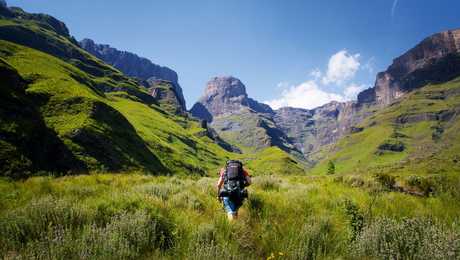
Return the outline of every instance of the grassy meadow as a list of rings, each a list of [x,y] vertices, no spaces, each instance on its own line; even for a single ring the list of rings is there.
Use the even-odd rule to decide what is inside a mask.
[[[415,196],[391,190],[381,178],[358,176],[255,176],[253,185],[249,188],[250,196],[240,211],[240,219],[230,223],[216,197],[215,185],[216,177],[175,177],[149,176],[138,173],[127,174],[100,174],[62,177],[33,177],[23,181],[0,180],[0,255],[6,259],[36,258],[41,259],[318,259],[458,259],[460,255],[459,193],[454,186],[443,186],[428,196]]]

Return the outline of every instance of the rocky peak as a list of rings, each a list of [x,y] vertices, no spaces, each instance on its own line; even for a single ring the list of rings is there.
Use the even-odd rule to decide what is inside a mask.
[[[245,85],[237,78],[230,76],[223,76],[221,77],[214,77],[207,83],[204,94],[196,104],[192,107],[191,112],[194,116],[211,122],[213,117],[221,115],[235,113],[243,109],[249,109],[259,113],[274,113],[269,106],[260,103],[248,97]]]
[[[435,34],[425,39],[413,48],[401,56],[393,60],[393,62],[386,71],[379,73],[374,87],[363,92],[358,95],[358,103],[375,103],[382,106],[387,106],[407,92],[425,85],[429,83],[444,82],[452,79],[460,75],[460,29],[456,30],[451,30]]]
[[[210,80],[207,84],[204,94],[203,98],[200,100],[206,99],[207,102],[213,101],[214,98],[220,98],[223,100],[228,100],[234,98],[243,100],[243,99],[247,98],[246,88],[244,84],[238,79],[231,76],[226,76],[222,77],[215,77]]]
[[[5,0],[0,0],[0,7],[6,8],[7,6],[7,4]]]

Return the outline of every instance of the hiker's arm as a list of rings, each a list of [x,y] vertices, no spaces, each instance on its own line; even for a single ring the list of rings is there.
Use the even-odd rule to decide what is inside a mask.
[[[246,186],[248,186],[252,184],[251,178],[248,172],[244,169],[244,174],[246,182]]]
[[[220,188],[221,189],[224,182],[223,178],[224,177],[220,176],[216,186],[217,188],[217,193],[219,197]]]
[[[247,186],[251,185],[252,183],[251,177],[249,175],[245,177],[246,179]]]

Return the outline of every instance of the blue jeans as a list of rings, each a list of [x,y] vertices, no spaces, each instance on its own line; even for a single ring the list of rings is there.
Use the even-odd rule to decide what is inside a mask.
[[[238,210],[241,205],[238,204],[233,201],[228,197],[223,197],[223,203],[225,211],[230,214],[237,214]]]

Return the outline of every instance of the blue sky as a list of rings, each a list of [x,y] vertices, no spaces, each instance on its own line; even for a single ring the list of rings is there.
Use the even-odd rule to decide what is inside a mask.
[[[353,99],[359,90],[373,85],[376,73],[385,69],[393,59],[412,47],[424,38],[436,32],[460,27],[460,1],[452,0],[340,0],[318,1],[296,0],[207,0],[184,1],[174,0],[163,1],[145,0],[121,1],[83,0],[75,1],[47,0],[33,1],[9,0],[7,4],[21,7],[27,11],[48,13],[64,21],[77,39],[90,38],[100,43],[106,43],[123,50],[127,50],[148,58],[158,64],[170,67],[177,71],[189,108],[202,95],[206,83],[211,77],[221,75],[232,75],[241,79],[246,86],[250,96],[260,101],[266,101],[274,107],[286,105],[309,108],[315,107],[333,99],[342,100]]]

